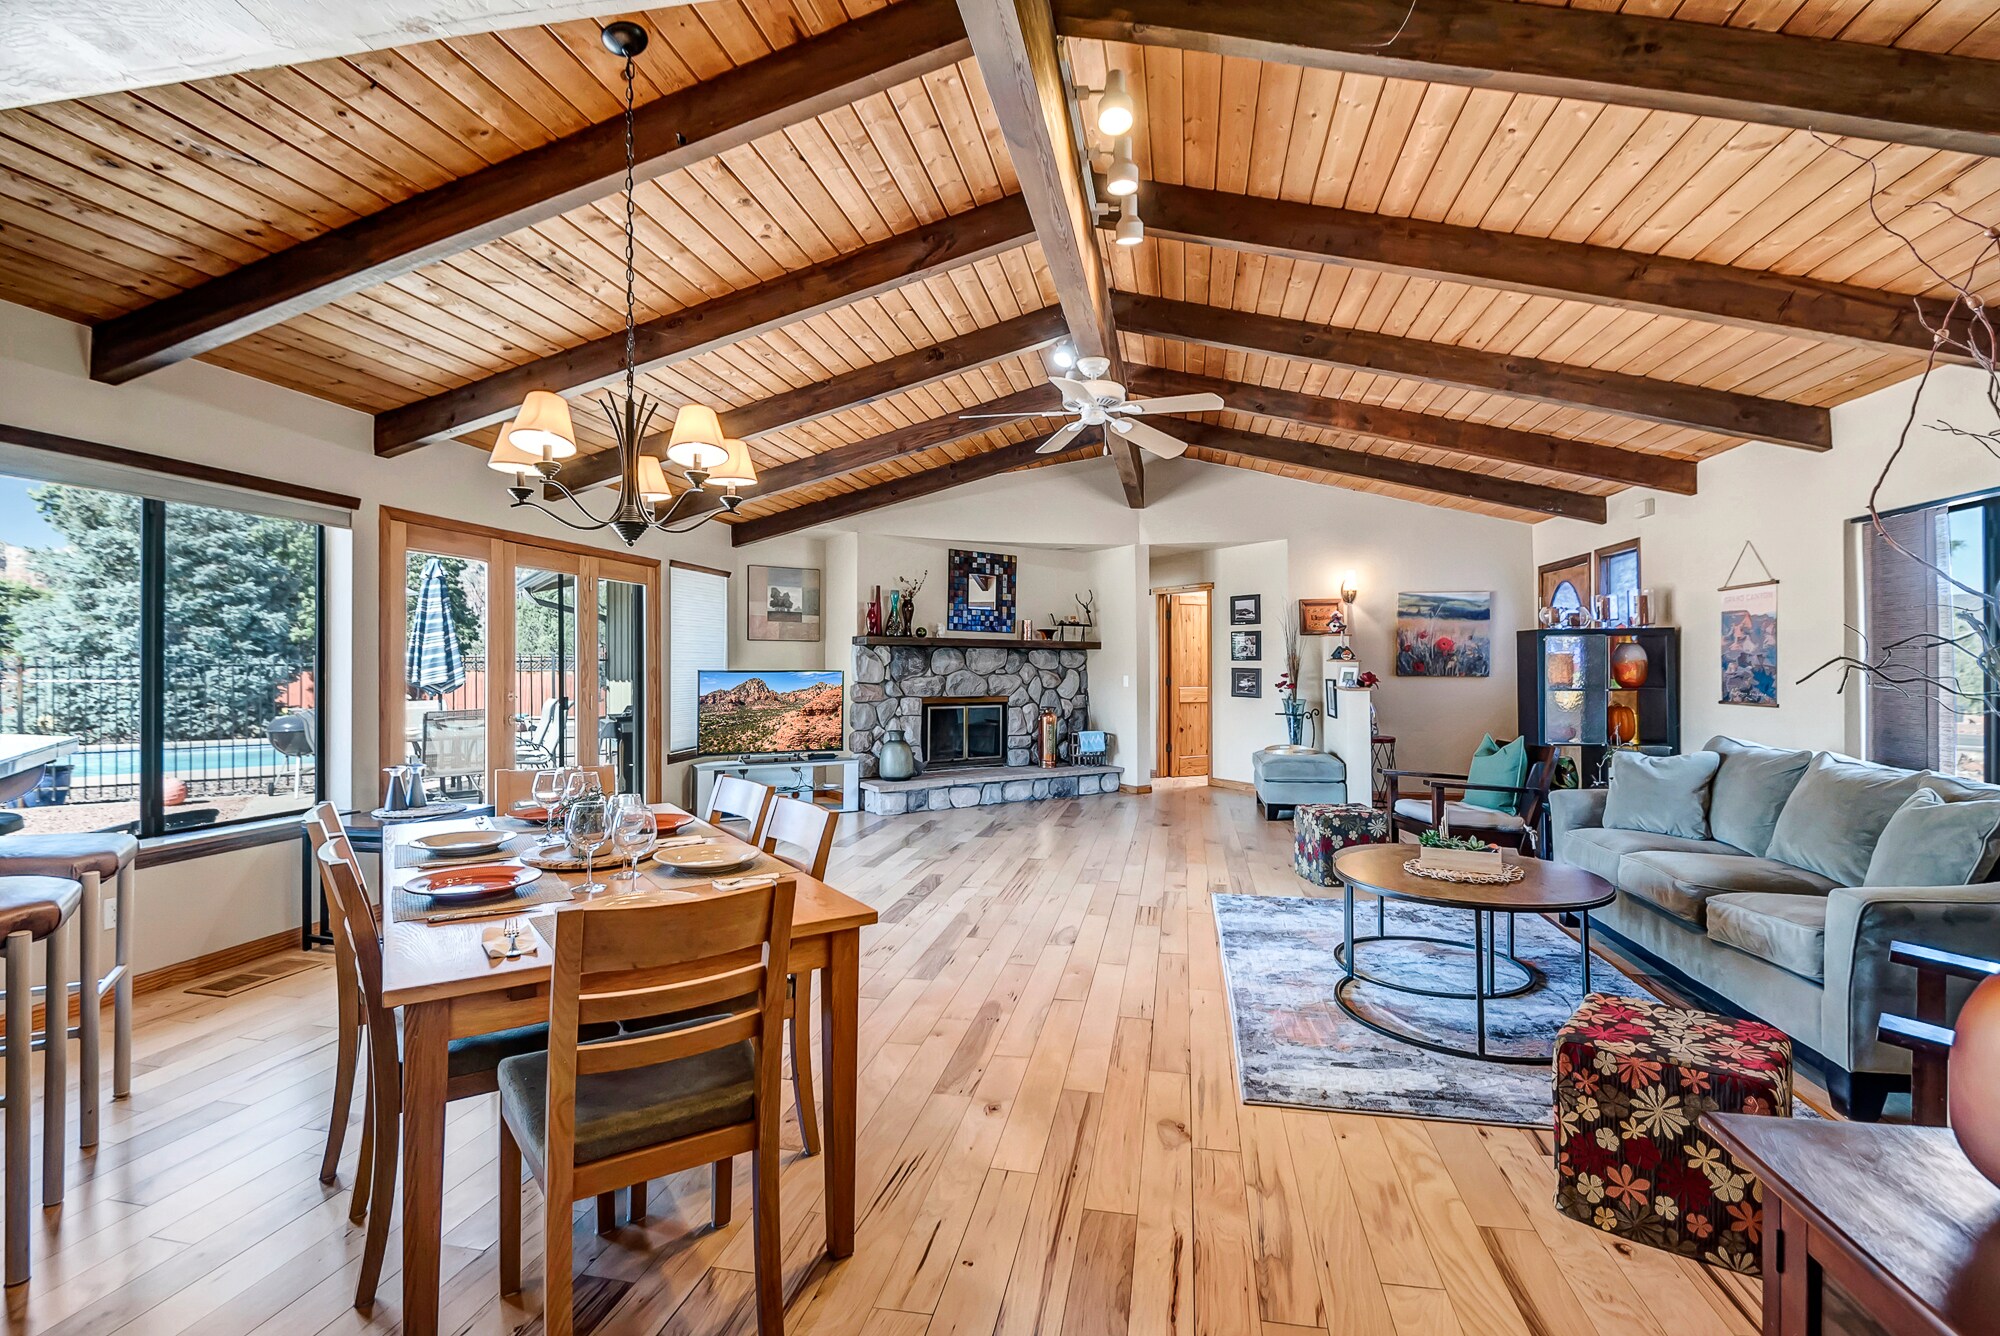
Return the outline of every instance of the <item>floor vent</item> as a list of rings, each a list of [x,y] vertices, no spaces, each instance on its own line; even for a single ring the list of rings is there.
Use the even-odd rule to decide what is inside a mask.
[[[312,961],[275,961],[252,969],[241,970],[209,978],[189,986],[183,991],[194,995],[222,998],[232,997],[253,988],[297,973],[312,966]]]

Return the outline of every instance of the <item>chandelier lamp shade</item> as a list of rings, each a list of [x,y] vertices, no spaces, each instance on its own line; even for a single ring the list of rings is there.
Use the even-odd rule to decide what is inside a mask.
[[[618,457],[618,500],[611,514],[600,518],[560,479],[561,461],[578,453],[571,404],[553,390],[530,390],[513,422],[501,430],[487,460],[490,468],[514,476],[508,491],[514,506],[535,509],[576,530],[612,530],[630,547],[648,532],[683,533],[721,515],[735,513],[742,501],[741,490],[757,485],[756,469],[744,442],[726,437],[714,407],[689,403],[676,409],[663,453],[667,462],[680,468],[682,485],[677,492],[659,455],[646,448],[662,403],[637,389],[635,231],[634,61],[647,47],[650,37],[643,26],[620,20],[602,28],[604,47],[623,61],[625,151],[624,212],[625,350],[622,392],[615,390],[595,401],[610,427]],[[719,505],[681,513],[695,494],[708,494],[711,487],[720,492]],[[534,499],[534,483],[544,483],[561,505],[555,507]]]

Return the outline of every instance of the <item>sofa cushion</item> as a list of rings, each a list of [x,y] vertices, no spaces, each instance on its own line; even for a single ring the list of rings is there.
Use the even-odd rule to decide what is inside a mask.
[[[1705,904],[1712,896],[1736,893],[1762,893],[1824,895],[1837,883],[1815,873],[1773,860],[1746,855],[1691,852],[1643,851],[1627,855],[1620,864],[1618,884],[1622,890],[1664,912],[1698,926],[1706,926]]]
[[[1927,770],[1923,772],[1922,787],[1936,793],[1948,803],[2000,799],[2000,785],[1995,785],[1966,780],[1940,772]],[[4,844],[0,844],[0,852],[4,852]]]
[[[1824,970],[1825,932],[1829,903],[1825,897],[1780,893],[1735,893],[1711,897],[1707,904],[1709,937],[1807,979],[1821,982]]]
[[[1445,806],[1446,823],[1452,832],[1519,832],[1526,826],[1523,818],[1511,812],[1501,812],[1459,801],[1448,801]],[[1401,798],[1394,804],[1397,816],[1428,822],[1432,815],[1432,804],[1430,798]]]
[[[1467,782],[1517,788],[1525,783],[1527,762],[1525,738],[1518,737],[1502,746],[1487,734],[1476,751],[1467,771]],[[1471,806],[1511,814],[1519,809],[1519,794],[1474,788],[1465,790],[1463,802]]]
[[[1820,752],[1814,757],[1780,813],[1767,853],[1771,858],[1819,873],[1844,887],[1862,886],[1877,841],[1892,815],[1923,783],[1923,773],[1867,763]]]
[[[1556,853],[1561,860],[1583,868],[1617,885],[1621,860],[1629,854],[1647,851],[1663,851],[1742,856],[1738,850],[1714,840],[1694,840],[1653,833],[1597,827],[1579,827],[1564,836]]]
[[[1979,880],[1992,868],[2000,835],[2000,800],[1948,802],[1927,786],[1912,793],[1890,819],[1873,851],[1864,884],[1870,887],[1925,887],[1967,885]]]
[[[1712,787],[1709,811],[1712,836],[1756,856],[1766,856],[1778,816],[1812,759],[1811,751],[1768,748],[1719,735],[1708,742],[1704,750],[1716,753],[1721,759]]]
[[[1699,752],[1675,756],[1653,756],[1622,750],[1613,754],[1604,818],[1604,826],[1702,840],[1710,837],[1707,811],[1709,788],[1720,759],[1715,753]]]

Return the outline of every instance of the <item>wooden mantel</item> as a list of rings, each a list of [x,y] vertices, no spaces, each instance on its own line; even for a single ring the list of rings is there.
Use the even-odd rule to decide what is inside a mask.
[[[1072,650],[1095,650],[1102,647],[1100,641],[1024,640],[1016,638],[947,637],[943,636],[919,637],[867,636],[854,636],[851,643],[857,646],[973,649],[978,648]]]

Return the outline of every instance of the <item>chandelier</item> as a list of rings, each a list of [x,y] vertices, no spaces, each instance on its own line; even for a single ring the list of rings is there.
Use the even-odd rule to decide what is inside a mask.
[[[661,405],[656,397],[636,390],[634,61],[650,41],[645,27],[621,20],[602,28],[604,47],[623,60],[625,173],[624,200],[625,349],[622,394],[610,394],[598,401],[614,436],[619,463],[619,501],[611,514],[600,519],[560,478],[560,461],[577,454],[570,404],[559,394],[545,390],[529,391],[515,419],[501,431],[488,459],[489,468],[515,477],[508,490],[513,506],[534,508],[573,529],[594,531],[610,528],[630,547],[648,532],[684,533],[741,506],[740,488],[756,486],[757,477],[745,442],[725,437],[716,410],[701,404],[684,404],[675,414],[664,457],[680,468],[684,486],[676,495],[659,458],[641,449]],[[712,488],[721,490],[721,508],[680,515],[689,498]],[[533,499],[536,480],[553,490],[581,519]]]

